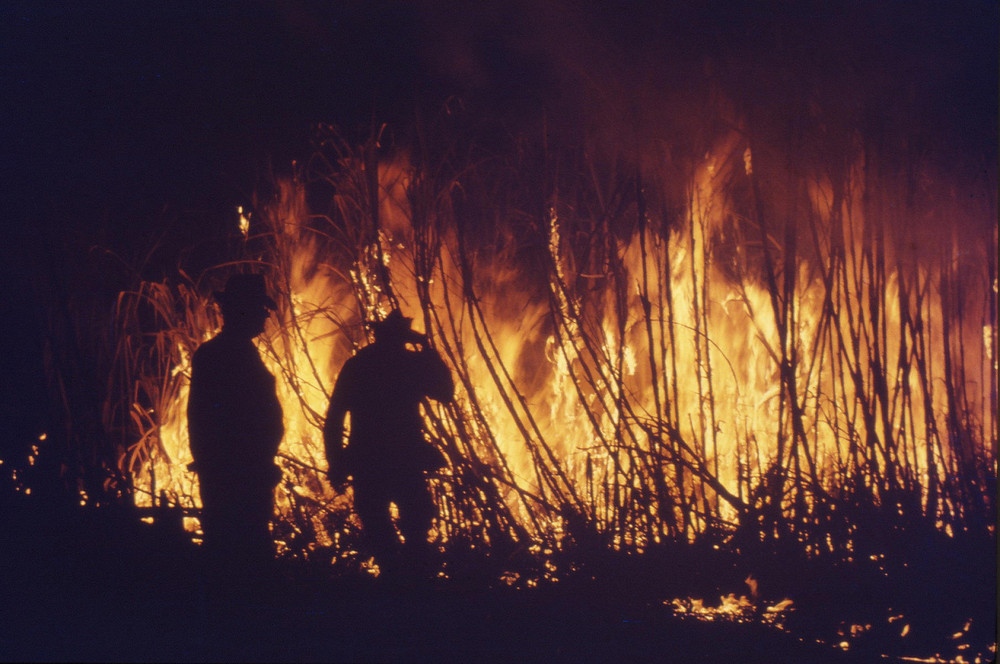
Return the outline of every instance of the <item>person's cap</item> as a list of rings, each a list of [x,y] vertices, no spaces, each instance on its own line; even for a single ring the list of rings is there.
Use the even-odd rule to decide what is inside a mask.
[[[398,309],[393,309],[382,321],[375,321],[371,322],[371,327],[377,336],[396,336],[404,339],[408,341],[421,342],[425,341],[425,336],[411,329],[413,319],[402,315]]]
[[[226,283],[224,290],[214,292],[214,297],[222,305],[239,305],[260,304],[274,311],[277,307],[276,303],[267,293],[266,283],[263,274],[237,274],[230,277]]]

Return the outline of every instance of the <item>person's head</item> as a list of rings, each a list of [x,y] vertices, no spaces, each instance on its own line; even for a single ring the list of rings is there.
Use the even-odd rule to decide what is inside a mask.
[[[237,274],[229,278],[223,291],[215,292],[214,296],[219,303],[224,321],[224,327],[227,331],[252,339],[262,332],[270,310],[276,309],[276,302],[268,296],[264,276],[259,274]]]
[[[383,320],[372,322],[371,325],[377,344],[403,347],[406,343],[426,344],[426,336],[411,329],[412,318],[404,317],[399,310],[392,310]]]

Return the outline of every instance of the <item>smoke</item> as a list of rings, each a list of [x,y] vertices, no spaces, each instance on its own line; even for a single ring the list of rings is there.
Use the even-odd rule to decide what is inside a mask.
[[[691,140],[694,126],[718,111],[719,94],[763,124],[783,124],[812,110],[827,131],[856,129],[897,147],[905,142],[939,153],[943,161],[974,156],[992,165],[996,156],[997,10],[995,3],[868,3],[850,8],[819,2],[682,3],[568,2],[533,3],[523,0],[483,4],[424,1],[416,13],[420,55],[434,87],[466,95],[514,125],[529,124],[544,110],[550,131],[570,133],[586,130],[604,141],[633,147],[659,139]]]
[[[763,182],[764,212],[778,223],[810,212],[802,182],[827,182],[852,176],[857,186],[866,186],[880,220],[909,255],[898,259],[923,263],[942,259],[941,248],[956,242],[981,262],[996,232],[998,13],[997,3],[870,2],[848,8],[833,3],[756,1],[737,3],[681,2],[640,3],[507,0],[489,3],[457,3],[423,0],[413,13],[419,58],[429,91],[462,97],[470,113],[503,126],[511,134],[528,136],[538,144],[578,149],[598,171],[642,175],[661,211],[682,206],[695,173],[711,164],[741,178],[745,149],[752,146],[753,166]],[[744,208],[746,192],[730,192]]]

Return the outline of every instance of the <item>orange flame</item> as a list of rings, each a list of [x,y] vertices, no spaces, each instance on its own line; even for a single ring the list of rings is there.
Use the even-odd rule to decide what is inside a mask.
[[[892,502],[904,492],[944,528],[969,508],[955,482],[980,467],[995,467],[996,425],[985,383],[997,379],[996,326],[984,304],[997,293],[962,281],[962,250],[955,241],[933,260],[914,252],[869,204],[863,163],[848,172],[844,183],[821,177],[808,182],[797,228],[764,228],[764,218],[748,220],[731,191],[735,179],[750,197],[758,186],[750,149],[734,135],[693,171],[681,224],[654,217],[638,200],[630,234],[612,233],[600,222],[554,204],[545,220],[544,248],[532,266],[513,258],[518,246],[487,246],[471,237],[437,190],[428,197],[426,177],[401,158],[371,168],[371,159],[346,158],[337,166],[336,219],[315,216],[305,203],[306,185],[284,181],[275,200],[252,218],[267,225],[271,285],[281,304],[258,346],[277,382],[287,430],[280,451],[286,479],[278,493],[279,519],[308,504],[318,545],[334,544],[322,514],[346,507],[347,496],[334,496],[319,473],[326,468],[319,429],[338,368],[365,339],[362,322],[394,303],[426,328],[460,380],[456,407],[432,406],[426,414],[430,437],[452,456],[453,465],[437,483],[442,513],[474,531],[484,515],[473,506],[487,495],[470,495],[460,506],[447,490],[468,480],[464,467],[494,489],[521,529],[535,536],[560,538],[579,516],[616,546],[642,550],[665,537],[695,537],[710,530],[734,528],[769,503],[784,513],[822,497],[835,512],[838,498],[862,484],[875,501]],[[159,491],[197,508],[197,478],[185,468],[190,459],[185,417],[191,347],[178,341],[164,399],[145,428],[161,449],[138,465],[136,502],[149,506]],[[201,341],[213,336],[218,319],[208,299],[197,298],[194,307]],[[240,209],[240,232],[249,239],[250,216]],[[806,546],[831,549],[838,544],[827,537]]]

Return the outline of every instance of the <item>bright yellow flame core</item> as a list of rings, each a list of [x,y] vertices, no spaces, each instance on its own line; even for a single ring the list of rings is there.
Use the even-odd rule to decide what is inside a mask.
[[[443,321],[432,330],[438,347],[450,350],[459,385],[458,406],[472,432],[477,454],[497,469],[504,460],[514,485],[552,504],[554,491],[576,494],[598,527],[607,529],[617,501],[642,499],[644,464],[661,467],[674,500],[714,504],[718,517],[735,522],[736,512],[710,485],[692,476],[692,467],[716,478],[720,488],[746,501],[750,478],[760,479],[776,461],[804,475],[812,470],[825,490],[837,490],[838,470],[849,466],[867,431],[896,444],[894,463],[904,465],[926,491],[932,479],[940,483],[952,466],[948,437],[939,445],[928,438],[930,420],[943,432],[949,406],[944,389],[931,390],[914,369],[913,341],[900,317],[901,304],[924,321],[926,336],[920,352],[931,381],[943,378],[942,305],[930,267],[919,265],[906,274],[890,270],[881,293],[837,287],[833,300],[814,262],[799,260],[793,291],[794,311],[782,336],[773,295],[761,278],[733,277],[714,253],[713,240],[730,211],[712,183],[714,170],[706,166],[692,184],[688,225],[667,237],[638,231],[618,249],[618,274],[584,275],[574,269],[556,210],[549,216],[550,299],[521,289],[517,264],[478,258],[475,290],[482,321],[465,299],[455,233],[438,229],[442,248],[429,279],[415,268],[414,232],[405,191],[412,181],[404,164],[380,167],[380,244],[342,273],[323,268],[318,238],[305,228],[309,218],[302,188],[285,182],[279,200],[267,213],[274,231],[279,274],[270,281],[283,306],[257,344],[265,363],[276,377],[287,430],[281,447],[286,483],[278,493],[278,513],[287,514],[298,495],[330,505],[335,499],[313,469],[326,470],[320,428],[336,373],[363,336],[357,321],[386,304],[379,296],[378,262],[385,266],[404,313],[418,322]],[[198,506],[197,476],[185,469],[190,458],[185,417],[190,356],[181,346],[172,374],[182,381],[172,400],[159,406],[159,439],[167,455],[153,456],[154,483],[145,471],[136,479],[140,489],[183,497]],[[814,214],[828,223],[834,213],[844,220],[845,236],[860,237],[865,221],[854,200],[832,210],[828,191],[817,185],[811,193]],[[892,405],[866,425],[860,404],[874,404],[871,358],[878,343]],[[970,377],[977,367],[995,371],[990,334],[981,326],[968,337],[964,358]],[[885,304],[880,338],[858,335],[873,296]],[[688,445],[681,458],[652,455],[670,444],[668,434],[654,423],[666,421]],[[526,528],[537,503],[522,501],[506,482],[500,490]],[[970,417],[987,422],[988,401],[982,389],[966,389]],[[638,527],[616,535],[616,544],[648,546],[648,534]],[[849,251],[844,274],[862,274],[861,257]],[[559,533],[561,516],[547,511],[540,527]],[[804,439],[794,440],[790,400],[794,398]],[[784,393],[783,363],[794,376],[797,394]],[[469,413],[474,400],[483,410],[486,432]],[[708,525],[700,515],[683,532],[690,537]],[[538,465],[555,469],[565,480],[543,480]],[[447,413],[435,405],[446,435],[455,433]],[[420,288],[437,315],[425,318]],[[601,293],[580,288],[579,283],[607,284]],[[315,529],[322,544],[330,544],[324,529]],[[150,495],[139,492],[137,502],[150,504]],[[824,315],[824,306],[836,307],[837,315]],[[368,311],[359,311],[359,300],[372,304]]]

